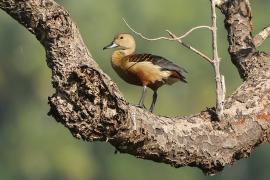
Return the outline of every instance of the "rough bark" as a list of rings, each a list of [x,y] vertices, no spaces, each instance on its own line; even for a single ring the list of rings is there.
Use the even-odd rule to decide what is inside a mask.
[[[221,10],[225,17],[224,23],[226,28],[228,32],[228,36],[229,48],[228,50],[230,54],[232,62],[236,65],[242,79],[246,79],[248,77],[249,71],[253,69],[249,63],[250,56],[256,51],[253,41],[252,34],[252,27],[251,18],[252,20],[251,12],[251,8],[248,0],[239,0],[235,1],[228,1],[219,6]]]
[[[261,31],[261,32],[254,36],[253,40],[255,47],[259,47],[270,35],[270,26],[266,27]]]
[[[91,141],[107,141],[116,147],[118,151],[131,154],[137,157],[170,164],[175,167],[188,166],[195,166],[207,173],[215,173],[222,170],[225,166],[231,164],[238,159],[249,156],[253,149],[260,144],[269,141],[270,133],[270,56],[262,52],[257,52],[252,40],[251,13],[248,0],[236,0],[225,3],[220,2],[219,7],[225,17],[225,24],[228,31],[229,51],[233,61],[245,81],[225,102],[224,115],[223,121],[217,122],[212,109],[205,110],[195,115],[171,118],[158,116],[128,104],[122,96],[114,82],[100,69],[91,56],[84,44],[76,26],[71,20],[69,15],[62,7],[52,0],[0,0],[0,8],[6,12],[33,33],[45,48],[47,63],[52,72],[52,84],[56,91],[49,99],[51,109],[49,114],[68,128],[75,138]]]

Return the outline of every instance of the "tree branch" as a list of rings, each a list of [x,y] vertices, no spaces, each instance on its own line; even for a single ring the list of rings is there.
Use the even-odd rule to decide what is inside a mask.
[[[180,39],[173,33],[169,30],[165,30],[168,32],[172,39],[176,41],[180,44],[189,49],[195,53],[200,56],[211,64],[212,63],[212,59],[211,59],[206,55],[200,51],[196,49],[189,45],[188,45],[185,43]]]
[[[52,83],[57,92],[48,99],[51,107],[50,114],[59,122],[66,126],[75,137],[89,141],[107,141],[117,148],[120,152],[132,154],[137,157],[170,164],[175,167],[188,166],[195,166],[207,173],[215,173],[222,170],[226,166],[241,158],[249,156],[253,149],[260,144],[270,141],[270,56],[265,53],[254,52],[253,54],[241,58],[242,73],[248,75],[244,84],[227,99],[224,104],[224,121],[219,122],[213,121],[214,117],[211,109],[194,115],[172,118],[157,116],[148,112],[130,105],[124,100],[117,87],[106,74],[102,72],[89,53],[83,42],[76,26],[71,20],[68,13],[53,0],[28,0],[24,1],[0,0],[0,7],[35,35],[44,47],[46,51],[47,62],[52,71]],[[247,42],[236,30],[243,25],[236,23],[227,23],[230,35],[239,36],[240,40],[229,37],[231,47],[230,52],[236,54],[236,61],[238,52]],[[235,19],[238,13],[233,14],[228,9],[228,14],[224,11],[228,6],[223,9],[226,18]],[[235,2],[242,3],[242,0],[229,1],[234,7],[239,9]],[[244,37],[249,37],[248,33],[242,33]],[[236,40],[240,44],[232,44]],[[246,67],[252,67],[251,71]]]
[[[212,64],[214,68],[215,75],[216,89],[216,112],[219,119],[220,120],[224,119],[223,118],[224,103],[225,97],[225,91],[226,93],[225,86],[225,80],[224,76],[221,75],[220,68],[220,59],[218,54],[217,35],[217,25],[216,8],[216,0],[211,0],[211,4],[212,20],[212,25],[211,29],[212,35],[212,47],[213,51]]]
[[[261,32],[254,36],[256,37],[253,38],[253,42],[255,46],[255,47],[259,47],[270,35],[270,26],[266,27],[261,31]]]
[[[135,30],[130,26],[124,18],[123,19],[124,23],[126,24],[129,29],[137,35],[139,36],[143,39],[150,41],[164,40],[175,41],[179,42],[180,44],[189,49],[200,56],[204,59],[211,63],[212,63],[212,59],[210,58],[206,55],[200,51],[196,49],[191,46],[186,44],[187,43],[182,42],[182,38],[186,37],[189,34],[196,29],[204,28],[211,29],[211,27],[207,26],[198,26],[193,28],[187,32],[183,35],[178,37],[173,33],[169,30],[166,30],[166,32],[168,32],[171,37],[163,37],[165,36],[155,38],[151,38],[147,37],[141,33]]]
[[[207,29],[212,30],[212,28],[208,26],[198,26],[191,28],[191,29],[181,36],[179,37],[177,37],[177,39],[181,39],[180,40],[187,36],[192,32],[195,30],[202,29]]]
[[[174,39],[173,38],[165,37],[151,38],[149,38],[143,35],[142,33],[138,32],[131,27],[123,17],[122,19],[129,29],[137,35],[144,39],[149,41],[164,40],[174,41]]]
[[[247,79],[254,69],[257,63],[248,63],[253,56],[256,51],[255,46],[253,43],[252,32],[252,25],[251,18],[252,20],[251,12],[251,8],[249,0],[242,0],[228,1],[220,0],[220,4],[218,6],[225,17],[224,24],[225,22],[225,27],[228,33],[227,39],[228,37],[229,46],[228,50],[231,57],[231,60],[238,70],[240,75],[243,80]]]

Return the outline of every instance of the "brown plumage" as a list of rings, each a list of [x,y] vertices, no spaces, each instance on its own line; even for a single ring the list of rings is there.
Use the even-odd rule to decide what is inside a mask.
[[[122,33],[115,36],[111,44],[102,49],[116,48],[112,55],[112,66],[119,76],[128,83],[136,85],[143,86],[143,92],[139,103],[139,107],[144,107],[144,100],[146,91],[146,87],[150,88],[154,91],[152,104],[149,110],[152,112],[157,98],[157,89],[165,84],[171,85],[178,81],[186,82],[184,74],[188,72],[183,68],[160,56],[149,54],[134,54],[136,46],[134,38],[130,34]]]

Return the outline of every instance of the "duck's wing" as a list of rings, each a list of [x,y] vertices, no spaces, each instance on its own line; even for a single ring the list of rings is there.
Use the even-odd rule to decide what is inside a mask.
[[[151,61],[153,61],[153,57],[152,56],[154,55],[150,54],[133,54],[123,57],[126,58],[124,59],[130,62],[135,62],[129,67],[128,68],[128,69],[132,67],[138,63],[143,62],[152,62],[150,63],[155,64]]]
[[[185,75],[187,72],[185,69],[164,58],[160,56],[149,54],[134,54],[124,57],[130,62],[136,62],[129,67],[129,68],[133,67],[135,65],[140,62],[149,62],[160,67],[161,71],[171,71],[173,72],[171,76],[175,78],[177,78],[186,83],[187,83]]]

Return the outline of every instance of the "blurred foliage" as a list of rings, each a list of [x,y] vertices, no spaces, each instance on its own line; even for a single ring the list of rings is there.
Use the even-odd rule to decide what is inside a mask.
[[[54,93],[50,81],[50,70],[46,65],[44,51],[34,36],[2,11],[0,12],[0,128],[0,179],[42,179],[87,179],[102,180],[175,179],[191,180],[208,179],[240,179],[251,180],[255,179],[268,180],[270,175],[269,169],[270,165],[269,145],[264,145],[258,148],[250,158],[238,161],[232,167],[228,167],[219,175],[212,177],[204,176],[200,170],[187,167],[176,169],[167,165],[139,159],[126,154],[114,154],[114,148],[106,143],[89,143],[77,140],[71,136],[67,129],[50,117],[46,115],[49,109],[46,98]],[[117,84],[128,101],[136,104],[142,90],[138,87],[128,85],[117,76],[110,66],[110,59],[111,51],[102,51],[102,47],[108,44],[117,32],[130,32],[120,18],[124,17],[137,30],[151,37],[165,35],[165,29],[169,29],[178,34],[182,34],[194,26],[210,24],[210,11],[209,2],[204,0],[189,1],[181,0],[177,1],[147,0],[128,1],[124,0],[82,0],[78,1],[68,0],[59,2],[67,9],[79,28],[86,44],[101,67]],[[186,68],[189,72],[187,85],[180,83],[170,87],[160,88],[159,97],[157,104],[156,113],[167,116],[184,115],[197,112],[204,108],[213,106],[215,101],[213,71],[209,65],[195,54],[173,42],[160,41],[149,42],[136,37],[138,46],[137,51],[157,54],[165,57]],[[238,73],[230,61],[227,49],[226,33],[224,28],[222,15],[218,13],[219,29],[219,51],[222,58],[222,71],[226,78],[228,96],[241,82]],[[254,33],[258,32],[268,23],[264,21],[269,18],[270,0],[261,0],[259,1],[252,1]],[[200,30],[191,34],[185,41],[209,54],[211,53],[210,33],[205,30]],[[269,40],[259,49],[264,50],[270,50],[270,41]],[[148,104],[150,103],[151,97],[149,90],[148,95]]]

